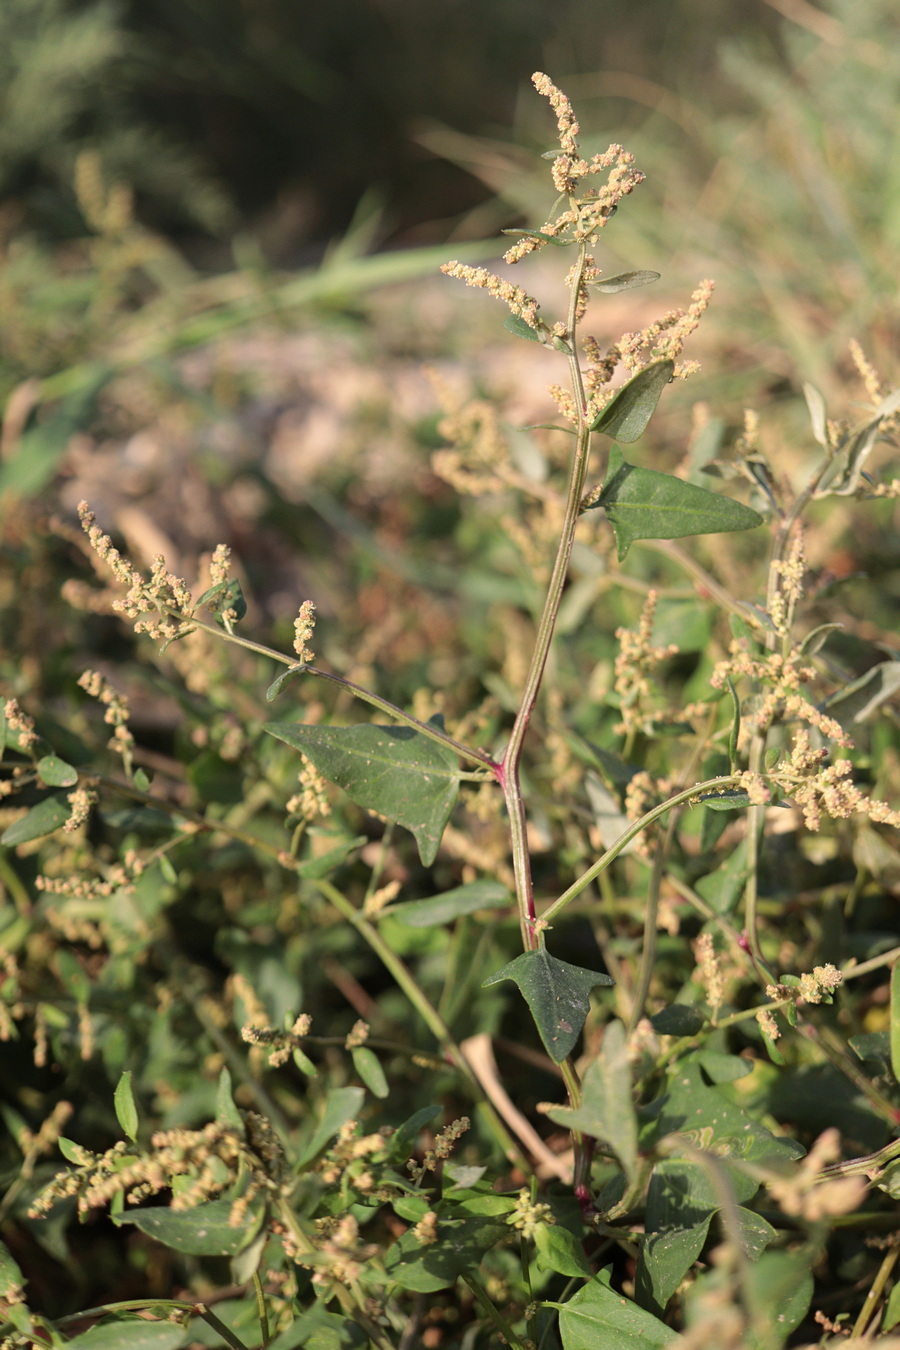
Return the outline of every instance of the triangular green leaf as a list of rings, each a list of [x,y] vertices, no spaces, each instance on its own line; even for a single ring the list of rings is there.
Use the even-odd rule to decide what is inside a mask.
[[[616,533],[619,559],[623,559],[632,543],[640,539],[669,539],[698,534],[728,532],[752,528],[763,523],[763,518],[750,508],[734,500],[661,472],[633,465],[625,461],[618,446],[612,446],[606,478],[601,494],[593,505],[604,509]]]
[[[623,1169],[630,1178],[635,1175],[638,1147],[638,1125],[632,1097],[632,1080],[627,1050],[625,1029],[621,1021],[612,1021],[605,1029],[599,1054],[586,1071],[583,1082],[583,1101],[577,1109],[558,1108],[547,1113],[552,1120],[572,1130],[579,1130],[596,1138],[615,1153]]]
[[[597,985],[609,986],[615,982],[607,975],[575,966],[551,956],[545,948],[524,953],[482,982],[487,987],[507,979],[514,980],[528,1004],[545,1048],[556,1063],[562,1062],[575,1046],[590,1008],[590,992]]]
[[[670,1299],[701,1252],[707,1237],[712,1215],[712,1210],[690,1227],[672,1227],[662,1231],[648,1231],[641,1247],[635,1279],[635,1295],[641,1306],[655,1315],[662,1316]]]
[[[591,427],[592,431],[601,432],[626,444],[636,441],[643,433],[656,407],[662,392],[668,382],[673,378],[674,363],[670,358],[651,363],[640,371],[620,389],[608,405],[598,414]]]
[[[405,827],[414,834],[423,864],[429,866],[435,860],[443,831],[456,802],[459,779],[458,760],[453,752],[410,728],[364,724],[348,727],[323,727],[292,723],[265,724],[264,730],[306,754],[324,776],[345,790],[355,803]]]
[[[580,1289],[559,1311],[559,1330],[564,1350],[625,1350],[658,1350],[677,1342],[679,1334],[630,1300],[615,1292],[608,1284],[596,1280]]]
[[[58,796],[51,796],[42,800],[28,811],[26,815],[8,827],[0,838],[0,845],[15,846],[49,834],[60,828],[71,815],[71,810],[65,798]]]

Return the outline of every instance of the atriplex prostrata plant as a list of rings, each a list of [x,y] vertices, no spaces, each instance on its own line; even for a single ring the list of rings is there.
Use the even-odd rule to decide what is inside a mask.
[[[794,809],[814,832],[824,816],[900,825],[900,815],[855,783],[847,724],[865,722],[897,684],[897,661],[885,661],[850,688],[831,695],[822,658],[836,625],[807,626],[803,518],[817,499],[897,496],[864,470],[874,446],[896,424],[900,395],[885,397],[860,350],[855,357],[872,408],[854,428],[830,422],[814,389],[806,392],[820,458],[805,487],[792,491],[767,461],[751,414],[731,464],[695,453],[680,477],[627,462],[619,447],[642,436],[668,383],[691,372],[680,353],[710,299],[711,283],[700,284],[689,305],[607,346],[583,331],[591,295],[625,291],[657,279],[646,271],[604,278],[591,253],[619,205],[643,177],[621,146],[583,157],[571,105],[544,75],[534,82],[556,111],[560,146],[549,155],[559,204],[542,229],[516,231],[507,264],[547,247],[570,250],[566,317],[547,322],[530,294],[483,269],[450,262],[444,270],[506,302],[511,332],[560,354],[570,385],[552,387],[570,457],[565,497],[514,463],[490,407],[449,405],[444,430],[453,447],[435,455],[435,471],[474,496],[518,490],[534,500],[510,532],[545,588],[510,727],[492,732],[491,749],[315,664],[313,605],[300,606],[290,655],[240,636],[245,604],[224,546],[208,559],[208,584],[199,597],[158,558],[148,578],[118,552],[85,503],[79,513],[93,551],[114,580],[110,605],[176,658],[192,689],[191,646],[218,637],[287,667],[267,689],[270,702],[299,680],[328,680],[400,724],[322,725],[322,718],[266,724],[265,732],[303,755],[289,841],[252,833],[220,811],[204,815],[158,793],[136,761],[127,702],[98,671],[82,675],[82,690],[102,703],[124,777],[78,769],[52,751],[14,699],[5,704],[7,794],[56,787],[7,827],[2,843],[22,847],[59,829],[78,835],[101,794],[114,793],[171,818],[170,837],[153,849],[130,848],[104,876],[40,873],[35,888],[58,901],[50,921],[61,938],[113,956],[106,902],[137,887],[149,867],[177,881],[170,855],[186,838],[208,831],[258,851],[334,908],[379,957],[453,1071],[453,1094],[469,1096],[484,1129],[519,1175],[446,1161],[472,1122],[456,1116],[417,1160],[416,1139],[440,1110],[425,1108],[394,1129],[361,1130],[364,1090],[337,1086],[296,1134],[277,1093],[243,1070],[253,1110],[236,1107],[228,1068],[221,1071],[213,1123],[157,1130],[143,1149],[131,1067],[120,1078],[115,1111],[127,1139],[101,1154],[59,1137],[67,1114],[59,1110],[40,1139],[22,1137],[29,1181],[39,1155],[57,1139],[71,1167],[31,1202],[33,1219],[74,1198],[82,1214],[108,1204],[111,1216],[190,1256],[230,1255],[238,1283],[254,1281],[260,1331],[227,1325],[202,1302],[147,1299],[91,1310],[124,1318],[122,1345],[135,1333],[137,1308],[168,1317],[154,1346],[188,1344],[198,1314],[227,1345],[355,1344],[406,1345],[424,1317],[423,1302],[462,1281],[472,1294],[471,1310],[512,1344],[635,1350],[664,1344],[780,1347],[806,1316],[828,1221],[859,1210],[872,1181],[894,1197],[896,1140],[845,1160],[837,1132],[823,1133],[809,1154],[759,1121],[721,1086],[743,1078],[765,1054],[783,1064],[784,1026],[798,1027],[853,1083],[881,1128],[900,1122],[895,1087],[852,1061],[816,1013],[845,981],[891,964],[899,952],[879,950],[841,969],[830,959],[784,971],[792,956],[762,919],[765,825],[771,808]],[[637,628],[619,630],[620,651],[603,697],[616,716],[616,752],[576,736],[594,816],[568,851],[594,860],[550,896],[535,878],[535,836],[523,758],[545,689],[548,762],[562,781],[574,768],[547,668],[579,527],[601,552],[611,524],[619,560],[645,540],[728,611],[732,638],[705,672],[705,688],[676,709],[664,706],[655,676],[678,647],[656,637],[657,590],[649,586]],[[554,1155],[502,1094],[471,1039],[465,1046],[390,940],[390,921],[442,925],[505,903],[509,857],[522,952],[481,981],[487,990],[508,979],[517,984],[569,1098],[544,1113],[571,1133],[572,1157]],[[329,809],[327,781],[361,807],[413,832],[423,868],[435,864],[463,782],[487,820],[505,803],[508,847],[490,876],[475,847],[457,846],[467,869],[461,886],[404,907],[377,862],[361,898],[330,879],[360,839],[342,844],[336,857],[302,856],[310,822]],[[643,940],[624,949],[601,916],[595,929],[615,980],[549,951],[567,906],[614,911],[614,862],[630,851],[643,879]],[[735,595],[671,539],[761,527],[767,517],[773,531],[764,594]],[[273,1067],[316,1073],[309,1009],[273,1026],[249,979],[234,977],[232,997],[242,1010],[243,1036]],[[654,995],[658,933],[677,899],[705,920],[693,946],[693,998]],[[7,1344],[66,1344],[64,1329],[28,1311],[9,1257]],[[339,1044],[376,1100],[390,1092],[376,1049],[397,1052],[360,1023]],[[46,1057],[50,1000],[28,1003],[13,947],[5,961],[9,1025],[33,1011],[39,1052]],[[85,1057],[93,1038],[90,979],[61,941],[57,966],[73,997]],[[701,467],[748,482],[760,512],[690,481]],[[575,1061],[594,987],[610,988],[605,1026]],[[895,1254],[889,1252],[856,1321],[860,1337],[878,1315]],[[209,1005],[203,1023],[235,1073],[241,1066]],[[614,440],[599,485],[589,485],[595,435]],[[733,1055],[725,1036],[739,1027],[759,1058]],[[762,1186],[777,1211],[749,1208]],[[717,856],[706,875],[689,866],[700,854]],[[518,1262],[501,1245],[519,1234]],[[685,746],[680,762],[671,750],[673,731]],[[168,1206],[142,1203],[170,1191]],[[111,1346],[107,1324],[93,1344]]]

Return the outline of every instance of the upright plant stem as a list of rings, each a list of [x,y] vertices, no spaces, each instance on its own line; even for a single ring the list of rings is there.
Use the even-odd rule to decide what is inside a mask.
[[[520,778],[520,764],[523,745],[542,681],[570,561],[588,464],[591,432],[587,421],[587,406],[583,381],[575,347],[578,299],[586,260],[586,245],[582,242],[571,280],[571,296],[567,321],[566,340],[570,346],[569,365],[577,413],[576,442],[571,463],[564,520],[533,651],[517,714],[502,762],[499,776],[508,809],[513,862],[522,941],[525,950],[537,950],[539,938],[534,926],[536,918],[532,878],[527,840],[527,823]]]

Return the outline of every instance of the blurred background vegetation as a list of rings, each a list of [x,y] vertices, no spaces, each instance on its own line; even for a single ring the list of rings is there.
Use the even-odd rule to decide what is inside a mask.
[[[508,336],[492,303],[437,275],[442,258],[494,258],[500,228],[540,224],[553,202],[541,153],[554,145],[553,123],[529,76],[542,68],[576,101],[588,149],[624,142],[649,176],[604,237],[603,269],[651,268],[664,274],[658,288],[606,304],[611,337],[683,302],[701,276],[717,279],[716,299],[693,348],[704,371],[668,393],[641,450],[666,469],[683,461],[693,424],[724,457],[740,433],[745,403],[760,408],[769,461],[801,483],[810,436],[800,383],[813,379],[836,417],[854,420],[860,391],[847,346],[857,336],[891,388],[898,384],[896,264],[900,233],[900,9],[890,0],[646,0],[629,8],[600,0],[4,0],[0,35],[0,682],[74,764],[103,760],[106,732],[74,683],[83,668],[99,665],[131,699],[141,764],[181,802],[280,841],[295,768],[260,732],[269,664],[222,651],[191,664],[178,645],[163,659],[90,603],[93,576],[74,517],[80,497],[141,565],[158,552],[192,582],[202,553],[228,542],[249,601],[246,632],[288,648],[299,601],[317,602],[322,662],[427,716],[439,706],[455,721],[490,695],[486,741],[508,726],[539,588],[498,523],[507,504],[461,502],[427,467],[438,438],[438,398],[420,369],[428,361],[455,387],[496,398],[512,427],[547,420],[554,356]],[[118,915],[93,914],[100,949],[70,939],[32,884],[37,869],[107,868],[139,836],[127,811],[102,811],[70,854],[53,841],[0,851],[0,931],[22,956],[25,1005],[51,1007],[49,1064],[34,1066],[30,1039],[3,1046],[7,1121],[36,1128],[61,1097],[76,1104],[71,1135],[104,1146],[115,1136],[111,1092],[125,1064],[142,1064],[135,1086],[157,1122],[206,1119],[223,1055],[236,1071],[242,1003],[221,991],[237,971],[252,980],[274,1019],[304,996],[343,1032],[357,1014],[405,1026],[410,1013],[346,925],[249,850],[179,841],[173,871],[157,869]],[[670,588],[660,612],[688,654],[672,674],[672,699],[700,697],[714,644],[710,618],[679,571],[649,550],[634,550],[627,574],[582,550],[563,612],[557,685],[573,711],[547,710],[544,733],[612,742],[616,708],[597,700],[590,672],[612,672],[617,623],[632,623],[649,584]],[[819,594],[842,587],[828,614],[862,635],[837,672],[847,680],[892,650],[900,601],[900,547],[892,502],[830,510],[807,544]],[[122,1258],[116,1233],[99,1222],[68,1238],[103,1259],[66,1266],[65,1217],[42,1231],[17,1215],[24,1262],[51,1312],[97,1301],[106,1269],[121,1296],[146,1285],[146,1248]],[[887,842],[873,863],[841,832],[821,850],[835,926],[838,890],[853,883],[860,948],[891,925],[900,859]],[[501,1025],[497,993],[477,995],[477,979],[515,952],[516,924],[499,922],[484,940],[470,932],[456,1002],[463,1032]],[[535,821],[544,888],[569,880],[583,844],[565,829],[551,782],[545,818]],[[459,883],[462,861],[448,854],[430,877],[395,840],[384,873],[409,881],[408,899]],[[436,999],[448,978],[443,937],[393,934]],[[81,1062],[78,1027],[87,985],[57,954],[73,945],[90,980],[101,1051]],[[700,556],[746,600],[753,542]],[[313,846],[325,852],[376,828],[345,802]],[[616,915],[623,962],[635,953],[645,879],[639,874]],[[871,774],[896,772],[896,723],[890,720],[871,750]],[[670,998],[693,964],[680,939],[660,965]],[[228,1040],[213,1017],[197,1030],[197,991],[225,1000]],[[803,1094],[809,1136],[825,1125],[829,1091]],[[374,855],[364,849],[341,877],[362,894]],[[519,1085],[525,1105],[555,1090],[531,1072]],[[539,295],[549,286],[539,264],[521,281]],[[537,447],[523,436],[515,444],[533,469]],[[168,1290],[171,1270],[153,1268],[151,1287]],[[822,900],[797,849],[806,895]],[[792,941],[806,942],[805,917],[793,915]],[[170,990],[166,1019],[155,1016],[155,995]],[[22,1160],[11,1144],[3,1164],[12,1176]],[[773,927],[785,904],[773,877]],[[558,450],[537,446],[552,471]]]

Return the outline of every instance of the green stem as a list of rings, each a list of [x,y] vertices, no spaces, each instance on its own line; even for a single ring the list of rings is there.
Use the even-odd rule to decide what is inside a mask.
[[[600,875],[634,838],[670,810],[688,801],[699,794],[713,791],[720,788],[733,787],[738,781],[738,775],[727,775],[703,781],[674,795],[648,812],[628,828],[619,837],[590,868],[541,914],[541,922],[549,922],[572,900],[576,898],[596,877]]]
[[[268,1347],[270,1339],[270,1331],[263,1287],[258,1272],[254,1272],[252,1277],[257,1306],[257,1312],[260,1325],[261,1338],[263,1348]]]
[[[312,665],[307,665],[297,662],[296,658],[193,617],[186,619],[184,614],[174,610],[168,610],[172,615],[213,636],[285,665],[291,670],[328,680],[403,724],[409,726],[430,739],[452,750],[461,757],[477,763],[496,772],[500,767],[486,751],[466,745],[440,729],[409,714],[387,700],[350,680]]]
[[[570,561],[588,464],[591,434],[587,419],[587,406],[582,376],[575,348],[578,302],[588,247],[582,242],[579,247],[579,256],[570,279],[571,294],[565,337],[572,350],[568,358],[577,413],[576,441],[570,468],[564,520],[533,651],[518,710],[498,775],[504,792],[509,818],[513,865],[523,948],[527,951],[537,949],[533,884],[527,840],[527,824],[520,779],[520,767],[523,745],[541,685]]]
[[[900,1254],[900,1246],[894,1246],[884,1257],[850,1335],[849,1340],[864,1338],[869,1323],[876,1309],[877,1305]]]
[[[489,1297],[478,1279],[470,1272],[466,1272],[461,1277],[463,1281],[469,1288],[482,1309],[497,1329],[505,1342],[515,1350],[524,1350],[522,1343],[505,1318]]]
[[[665,838],[659,841],[655,853],[645,912],[639,983],[634,993],[628,1025],[628,1034],[633,1033],[641,1019],[652,981],[657,945],[657,928],[661,882],[669,846],[674,830],[675,818],[671,817]]]

